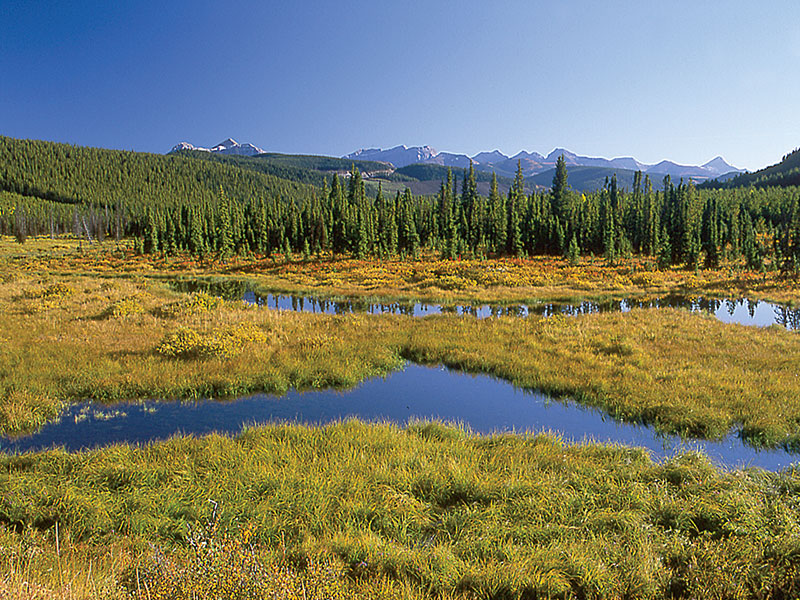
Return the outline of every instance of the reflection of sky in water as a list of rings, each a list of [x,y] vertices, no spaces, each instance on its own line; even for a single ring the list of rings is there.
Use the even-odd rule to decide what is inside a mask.
[[[577,304],[560,304],[546,303],[528,306],[524,305],[500,306],[467,306],[443,307],[433,304],[372,303],[358,300],[330,301],[276,294],[258,295],[251,291],[245,291],[241,297],[245,302],[273,309],[333,314],[345,314],[354,312],[406,314],[412,316],[423,316],[443,313],[468,314],[481,318],[504,315],[515,316],[539,315],[548,316],[559,314],[570,316],[599,312],[626,311],[634,307],[649,308],[671,307],[711,313],[723,322],[757,326],[783,325],[790,329],[800,329],[800,309],[792,309],[764,301],[734,300],[692,299],[673,297],[644,301],[613,301],[601,303],[587,301]]]
[[[405,314],[411,316],[422,316],[445,313],[458,314],[467,314],[482,318],[505,315],[514,316],[540,315],[547,316],[558,314],[569,316],[599,312],[626,311],[634,307],[647,308],[671,307],[713,314],[723,322],[755,326],[782,325],[790,329],[800,329],[800,308],[791,308],[763,301],[752,301],[744,299],[715,300],[697,297],[669,296],[643,301],[633,299],[601,302],[586,301],[575,304],[542,303],[531,305],[492,305],[443,307],[435,304],[389,302],[383,303],[354,298],[335,301],[319,300],[312,297],[305,297],[267,293],[262,295],[248,289],[248,283],[242,280],[231,279],[223,281],[179,280],[170,283],[175,289],[184,292],[192,292],[202,290],[229,300],[238,300],[272,309],[334,314],[347,314],[352,312]]]
[[[368,421],[388,421],[403,424],[414,418],[430,418],[463,423],[476,432],[486,434],[497,431],[551,431],[569,441],[593,440],[648,448],[656,459],[670,456],[684,449],[698,449],[708,454],[715,463],[729,467],[754,466],[775,470],[791,465],[800,455],[791,455],[782,450],[758,451],[742,444],[738,437],[732,436],[721,442],[683,441],[673,436],[661,437],[648,427],[620,423],[597,411],[551,400],[540,394],[523,392],[504,382],[485,376],[473,376],[436,368],[409,365],[404,371],[368,381],[349,391],[291,392],[284,396],[256,395],[231,401],[173,402],[120,405],[105,407],[97,405],[74,405],[59,422],[47,425],[39,433],[14,440],[0,438],[0,450],[21,451],[58,446],[71,450],[106,445],[118,442],[143,443],[181,433],[201,435],[212,432],[235,434],[246,424],[274,421],[292,421],[317,424],[355,417]]]

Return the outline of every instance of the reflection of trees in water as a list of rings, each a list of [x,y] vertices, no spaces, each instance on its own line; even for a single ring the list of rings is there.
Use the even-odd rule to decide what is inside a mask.
[[[800,328],[800,309],[791,309],[787,307],[777,306],[774,308],[775,318],[775,322],[786,327],[788,329],[796,330]]]
[[[636,308],[672,308],[708,312],[716,315],[721,309],[733,318],[739,307],[744,307],[750,319],[755,320],[760,301],[745,299],[719,299],[673,295],[648,300],[636,299],[614,300],[601,302],[585,301],[578,303],[546,303],[531,305],[485,305],[443,306],[418,303],[376,303],[358,299],[333,301],[293,295],[260,295],[248,289],[245,281],[235,279],[227,280],[183,280],[172,282],[173,289],[186,293],[201,291],[230,300],[245,300],[268,308],[341,315],[355,313],[381,314],[386,313],[415,316],[440,313],[469,315],[477,318],[507,316],[521,317],[534,316],[550,317],[555,315],[576,316],[597,313],[626,311]],[[800,309],[765,303],[773,307],[774,322],[794,331],[800,329]]]
[[[220,297],[226,300],[241,300],[248,290],[246,283],[241,280],[232,279],[218,280],[204,280],[177,280],[170,283],[171,287],[178,292],[187,293],[204,292],[214,296]]]

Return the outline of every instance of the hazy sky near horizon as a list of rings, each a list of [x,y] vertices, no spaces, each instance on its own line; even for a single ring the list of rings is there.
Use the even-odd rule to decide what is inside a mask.
[[[441,151],[473,154],[498,148],[508,156],[524,150],[546,153],[558,146],[588,156],[633,156],[647,164],[666,159],[685,164],[701,164],[720,154],[733,165],[754,170],[776,162],[800,144],[800,2],[779,0],[763,4],[747,1],[604,2],[568,0],[501,2],[246,2],[234,1],[48,2],[0,0],[0,135],[162,153],[181,140],[207,147],[229,137],[276,152],[342,155],[363,147],[430,145]]]

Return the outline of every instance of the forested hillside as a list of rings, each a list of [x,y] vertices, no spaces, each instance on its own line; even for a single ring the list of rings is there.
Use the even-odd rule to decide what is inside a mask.
[[[706,183],[702,187],[728,189],[751,186],[764,187],[781,186],[779,187],[800,186],[800,148],[783,157],[780,163],[765,168],[751,173],[744,173],[724,181],[713,180]]]
[[[354,165],[365,174],[389,175],[395,170],[390,164],[373,161],[343,159],[332,157],[308,155],[294,155],[274,153],[265,153],[254,156],[246,156],[226,155],[194,150],[182,150],[174,154],[194,159],[222,163],[292,181],[318,186],[322,186],[325,180],[330,180],[334,172],[347,173]]]
[[[619,187],[632,189],[636,171],[627,169],[605,167],[583,166],[569,166],[569,182],[572,189],[583,192],[595,191],[603,188],[606,181],[610,180],[612,176],[616,175]],[[555,169],[550,169],[527,178],[535,185],[549,187],[556,173]]]
[[[217,161],[203,161],[184,156],[170,156],[91,148],[33,140],[21,140],[0,136],[0,232],[31,234],[71,231],[100,237],[111,232],[119,236],[139,232],[148,211],[169,212],[183,205],[215,205],[223,195],[238,204],[257,198],[301,202],[313,194],[313,186]]]
[[[22,195],[65,203],[92,206],[111,206],[122,202],[133,213],[140,212],[146,206],[169,206],[180,202],[210,200],[218,194],[220,187],[233,199],[245,200],[257,195],[274,194],[300,199],[311,192],[311,187],[267,174],[239,168],[233,165],[217,161],[200,161],[178,155],[161,155],[91,148],[48,142],[0,137],[0,189]]]

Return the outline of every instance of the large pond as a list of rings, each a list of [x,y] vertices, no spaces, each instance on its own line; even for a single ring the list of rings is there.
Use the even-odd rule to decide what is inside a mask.
[[[763,301],[743,299],[714,299],[698,297],[673,296],[644,300],[629,299],[600,302],[586,301],[574,304],[556,303],[523,304],[513,305],[444,306],[423,303],[375,302],[359,299],[326,300],[300,296],[256,292],[248,288],[246,282],[235,280],[220,282],[210,282],[198,280],[173,281],[172,286],[179,291],[190,292],[202,290],[229,300],[242,300],[248,303],[272,309],[332,314],[343,314],[360,312],[372,314],[392,313],[419,317],[436,314],[447,313],[470,315],[480,318],[509,315],[525,317],[529,315],[550,316],[557,314],[572,316],[597,312],[628,311],[634,308],[676,308],[712,314],[723,322],[757,326],[781,325],[792,330],[800,329],[800,309]]]
[[[353,417],[368,421],[389,421],[403,425],[414,419],[436,419],[464,424],[476,433],[550,431],[569,441],[598,441],[648,448],[657,459],[688,450],[700,450],[722,467],[755,466],[771,470],[787,467],[800,458],[783,450],[760,451],[746,445],[734,434],[721,442],[685,441],[675,436],[660,436],[649,427],[618,422],[600,412],[567,402],[554,401],[543,395],[522,391],[505,382],[486,376],[473,376],[444,369],[409,365],[405,370],[393,373],[386,377],[369,380],[349,391],[291,392],[283,396],[259,394],[231,401],[175,402],[153,402],[107,406],[96,404],[78,404],[70,408],[59,421],[48,425],[34,435],[14,439],[0,438],[0,449],[11,453],[59,446],[71,451],[121,442],[144,443],[182,433],[199,435],[214,432],[236,434],[247,424],[285,421],[319,425]]]

